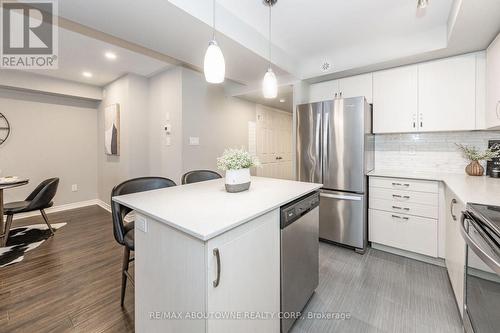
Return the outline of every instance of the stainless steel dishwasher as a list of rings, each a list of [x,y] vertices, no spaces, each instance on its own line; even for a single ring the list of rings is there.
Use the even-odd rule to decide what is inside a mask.
[[[282,314],[281,325],[281,332],[285,333],[289,331],[297,318],[294,314],[302,311],[314,292],[318,285],[319,279],[319,193],[316,192],[305,196],[281,208],[281,310]]]

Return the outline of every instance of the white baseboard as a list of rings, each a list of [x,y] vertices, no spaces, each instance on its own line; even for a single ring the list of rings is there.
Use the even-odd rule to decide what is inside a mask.
[[[440,258],[436,258],[416,253],[384,245],[376,243],[371,243],[371,247],[375,249],[387,252],[401,256],[421,261],[439,266],[445,267],[445,263],[444,259]]]
[[[97,203],[96,204],[107,211],[111,213],[111,208],[109,204],[99,199],[96,199]]]
[[[55,206],[49,208],[45,210],[47,214],[51,213],[64,211],[79,208],[86,207],[94,205],[97,205],[110,212],[110,206],[102,201],[98,199],[93,199],[91,200],[83,201],[67,204]],[[32,212],[16,214],[14,216],[14,220],[16,220],[40,215],[40,211],[34,211]],[[4,216],[4,220],[7,218]]]

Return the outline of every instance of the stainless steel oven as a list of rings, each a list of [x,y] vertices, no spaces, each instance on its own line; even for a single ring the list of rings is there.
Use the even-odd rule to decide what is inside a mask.
[[[466,254],[464,304],[464,328],[467,333],[495,333],[500,332],[500,207],[475,204],[468,204],[466,211],[462,213],[461,226],[461,232],[467,244]]]

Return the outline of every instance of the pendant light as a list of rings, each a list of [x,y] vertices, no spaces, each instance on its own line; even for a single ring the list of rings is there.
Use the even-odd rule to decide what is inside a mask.
[[[278,92],[278,88],[277,79],[272,69],[271,60],[271,49],[272,45],[271,38],[271,26],[272,20],[271,11],[272,7],[277,3],[277,0],[264,0],[264,5],[269,6],[269,66],[267,71],[265,74],[262,85],[263,93],[264,97],[268,99],[273,99],[277,97]]]
[[[213,34],[204,58],[204,72],[205,78],[207,82],[216,84],[224,82],[225,76],[225,62],[223,54],[215,39],[215,14],[216,4],[215,0],[213,0]]]

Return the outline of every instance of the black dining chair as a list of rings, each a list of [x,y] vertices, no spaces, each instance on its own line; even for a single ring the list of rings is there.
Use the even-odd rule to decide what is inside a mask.
[[[201,182],[209,180],[218,179],[222,178],[222,176],[218,173],[214,171],[208,170],[194,170],[186,173],[182,176],[181,182],[183,185],[192,183]]]
[[[123,307],[127,281],[128,279],[134,286],[134,280],[128,272],[130,262],[134,260],[130,258],[130,252],[134,250],[134,222],[124,223],[125,218],[132,210],[112,200],[113,197],[128,194],[176,186],[175,182],[167,178],[157,177],[142,177],[125,181],[114,187],[111,193],[111,205],[114,237],[117,242],[124,247],[124,253],[122,267],[121,303]]]
[[[54,235],[54,231],[44,210],[52,206],[53,202],[52,201],[57,192],[59,182],[59,178],[52,178],[42,181],[29,196],[23,201],[12,202],[4,204],[4,213],[7,217],[5,232],[4,242],[7,242],[14,215],[16,214],[30,212],[39,210],[52,235]]]

